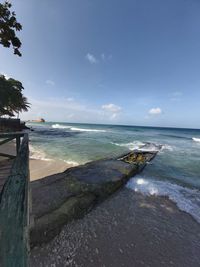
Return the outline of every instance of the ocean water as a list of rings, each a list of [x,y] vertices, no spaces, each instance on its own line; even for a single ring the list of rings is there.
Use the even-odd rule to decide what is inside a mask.
[[[142,173],[130,179],[126,186],[130,190],[148,195],[162,196],[166,196],[177,204],[178,208],[190,214],[196,221],[200,223],[200,130],[190,129],[161,128],[151,127],[124,126],[104,125],[62,123],[51,122],[47,123],[30,123],[27,125],[33,127],[34,131],[30,133],[30,139],[31,157],[47,160],[53,160],[58,159],[76,165],[85,163],[94,160],[118,155],[134,149],[147,150],[158,150],[159,152],[154,160],[146,167]]]

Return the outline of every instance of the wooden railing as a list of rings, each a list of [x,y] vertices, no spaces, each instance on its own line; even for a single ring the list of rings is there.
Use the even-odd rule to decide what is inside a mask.
[[[0,133],[0,138],[2,138],[5,140],[0,141],[0,146],[13,140],[16,139],[16,155],[18,154],[20,147],[21,137],[25,136],[24,135],[24,133],[20,132],[16,132],[14,133]],[[11,158],[15,158],[15,156],[8,154],[4,153],[0,153],[0,156],[7,157],[13,159]]]
[[[2,190],[0,197],[0,266],[5,267],[28,267],[29,243],[29,209],[30,205],[29,194],[29,156],[28,133],[11,133],[9,134],[3,134],[3,138],[4,137],[11,140],[16,138],[17,142],[17,155],[13,163],[10,174],[7,179]],[[23,137],[22,142],[20,146],[20,138]],[[5,157],[10,155],[4,155]],[[1,133],[0,137],[2,137]]]

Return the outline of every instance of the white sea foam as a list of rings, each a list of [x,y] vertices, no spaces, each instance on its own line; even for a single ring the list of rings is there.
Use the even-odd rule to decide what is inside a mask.
[[[140,151],[149,151],[147,152],[154,151],[159,151],[161,150],[163,146],[159,144],[153,143],[152,143],[146,142],[148,143],[144,143],[146,144],[138,149]]]
[[[53,159],[47,158],[47,156],[43,150],[39,149],[32,145],[29,145],[30,151],[30,159],[35,159],[47,161],[53,161]],[[66,160],[60,159],[58,160],[63,161],[68,164],[74,166],[78,166],[79,164],[78,162],[70,160]]]
[[[175,150],[173,149],[175,148],[169,145],[165,144],[166,145],[162,145],[161,151],[166,150],[171,151]]]
[[[135,142],[124,143],[118,144],[120,143],[115,143],[111,142],[112,144],[123,147],[127,147],[129,150],[134,151],[132,150],[147,151],[159,151],[162,147],[162,145],[146,142],[147,143],[139,141],[133,141]]]
[[[30,152],[30,158],[32,159],[36,159],[48,161],[52,161],[52,159],[47,158],[45,152],[40,149],[33,147],[34,146],[30,144],[29,146]]]
[[[53,123],[52,128],[64,129],[68,129],[72,126],[68,126],[59,124],[54,124]]]
[[[89,132],[106,132],[106,130],[98,129],[82,128],[69,126],[58,124],[54,124],[53,123],[52,128],[59,129],[71,129],[69,130],[74,131]]]
[[[112,144],[117,146],[129,148],[127,149],[131,150],[137,150],[144,146],[146,144],[139,141],[133,141],[135,142],[123,143],[117,143],[111,142]]]
[[[90,132],[106,132],[106,130],[96,129],[89,129],[85,128],[71,127],[70,130],[75,131]]]
[[[79,164],[80,163],[70,160],[64,160],[64,162],[73,166],[78,166]]]
[[[193,137],[192,140],[196,142],[200,142],[200,138],[197,138]]]
[[[138,176],[134,177],[127,183],[127,187],[135,191],[135,192],[139,192],[144,194],[146,195],[165,196],[169,197],[169,199],[176,203],[179,209],[188,213],[193,216],[194,219],[200,223],[200,192],[199,190],[186,188],[185,187],[167,182],[151,180]]]

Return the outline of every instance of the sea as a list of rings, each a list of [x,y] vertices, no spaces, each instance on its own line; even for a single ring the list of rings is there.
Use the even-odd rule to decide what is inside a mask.
[[[179,209],[190,214],[200,224],[200,129],[165,128],[155,127],[128,126],[114,125],[86,124],[51,122],[44,123],[26,123],[35,130],[30,132],[30,151],[31,157],[48,161],[61,160],[74,166],[103,158],[116,156],[133,150],[158,151],[158,153],[154,160],[148,164],[142,173],[130,179],[126,186],[129,190],[146,195],[162,196],[167,197],[176,204]]]

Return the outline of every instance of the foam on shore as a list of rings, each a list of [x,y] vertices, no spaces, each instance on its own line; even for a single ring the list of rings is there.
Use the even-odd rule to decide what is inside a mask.
[[[37,159],[45,161],[53,161],[53,159],[47,158],[47,157],[44,151],[33,146],[34,145],[29,144],[30,154],[30,158],[33,159]]]
[[[192,189],[184,187],[179,185],[164,181],[158,181],[150,179],[145,178],[141,176],[137,176],[137,177],[131,179],[127,184],[127,188],[134,190],[135,192],[139,192],[146,195],[162,196],[166,196],[171,200],[176,203],[179,209],[188,213],[198,222],[200,223],[200,211],[199,207],[200,201],[200,191],[196,189]]]
[[[72,165],[74,167],[79,165],[79,163],[75,161],[69,160],[64,160],[64,162],[66,162],[68,164]]]

